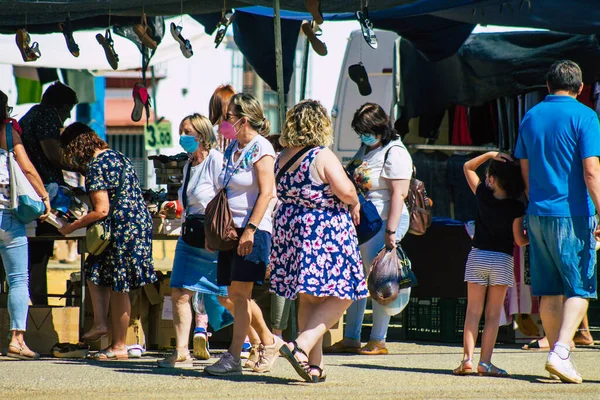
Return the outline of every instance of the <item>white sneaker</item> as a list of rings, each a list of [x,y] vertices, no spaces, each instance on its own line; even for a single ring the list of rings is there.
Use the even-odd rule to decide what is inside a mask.
[[[235,361],[233,357],[229,352],[225,352],[221,357],[215,364],[205,367],[204,372],[210,375],[220,376],[231,375],[238,375],[242,374],[242,369],[241,360]]]
[[[574,365],[571,361],[570,356],[564,360],[557,354],[553,351],[551,351],[548,356],[547,361],[545,365],[545,369],[551,374],[558,376],[562,382],[573,383],[579,384],[583,382],[582,378],[577,371]]]

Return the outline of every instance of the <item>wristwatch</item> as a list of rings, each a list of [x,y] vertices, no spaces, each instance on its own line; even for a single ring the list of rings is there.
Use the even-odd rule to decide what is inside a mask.
[[[386,234],[392,235],[396,233],[395,231],[390,230],[386,228],[385,231]]]
[[[255,231],[259,228],[256,225],[250,222],[249,221],[246,225],[246,229],[248,229],[254,232],[257,232]]]

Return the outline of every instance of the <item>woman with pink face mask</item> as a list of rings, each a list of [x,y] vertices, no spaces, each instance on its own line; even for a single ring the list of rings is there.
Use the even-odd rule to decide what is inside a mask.
[[[236,136],[235,128],[226,120],[226,115],[229,102],[231,98],[235,93],[234,88],[228,84],[226,85],[220,85],[214,92],[209,101],[209,121],[213,124],[220,150],[224,151],[231,142]]]

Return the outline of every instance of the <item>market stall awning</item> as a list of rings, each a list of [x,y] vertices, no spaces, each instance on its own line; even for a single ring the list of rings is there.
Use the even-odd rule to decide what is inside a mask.
[[[75,31],[74,37],[81,50],[80,56],[76,58],[71,55],[66,46],[64,37],[61,33],[51,34],[41,34],[33,35],[32,39],[38,42],[43,56],[34,62],[24,62],[18,48],[15,43],[15,35],[0,35],[0,64],[41,68],[58,68],[99,71],[106,70],[112,70],[105,57],[103,48],[99,45],[95,37],[97,33],[103,34],[105,30]],[[113,34],[114,46],[119,58],[119,70],[137,69],[141,67],[141,53],[133,42],[123,37]],[[185,34],[193,44],[194,50],[199,53],[205,48],[213,46],[212,38],[205,33],[203,27],[192,18],[184,15]],[[156,65],[182,56],[178,43],[173,40],[164,40],[159,46],[151,61],[150,65]],[[164,21],[166,25],[173,21],[178,22],[180,17]]]

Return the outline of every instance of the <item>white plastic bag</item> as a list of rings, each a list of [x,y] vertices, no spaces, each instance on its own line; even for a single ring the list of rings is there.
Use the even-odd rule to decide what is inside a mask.
[[[7,129],[6,133],[9,150],[8,159],[8,164],[10,179],[10,185],[11,207],[16,218],[24,224],[28,224],[43,215],[45,209],[45,205],[21,169],[14,156],[12,137],[12,128],[11,124],[7,124]]]
[[[411,289],[409,286],[409,288],[401,289],[399,291],[398,297],[393,301],[387,305],[383,306],[386,314],[390,316],[394,316],[402,312],[407,305],[410,299]]]

